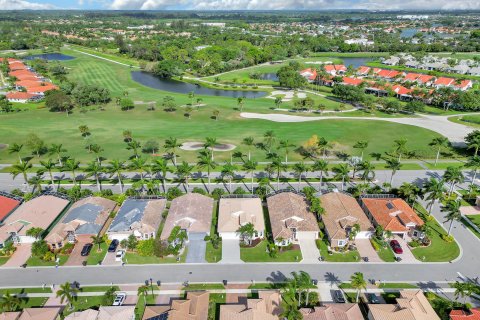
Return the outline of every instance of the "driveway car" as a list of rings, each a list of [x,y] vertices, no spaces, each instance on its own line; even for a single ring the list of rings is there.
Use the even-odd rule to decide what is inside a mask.
[[[108,252],[115,252],[119,244],[119,241],[116,239],[114,239],[110,244],[108,248]]]
[[[393,249],[394,253],[398,254],[402,254],[403,252],[403,250],[400,244],[397,240],[391,240],[390,243],[391,248]]]
[[[88,256],[93,246],[91,243],[88,243],[84,245],[81,252],[81,256]]]
[[[366,295],[367,299],[370,304],[379,304],[380,302],[380,301],[376,295],[377,294],[371,293],[367,293]]]
[[[334,290],[332,294],[333,298],[336,303],[344,303],[346,302],[345,297],[342,291],[340,290]]]
[[[123,250],[119,250],[116,252],[115,261],[120,262],[122,262],[125,254],[125,251]]]
[[[117,292],[114,301],[112,305],[115,306],[122,306],[127,296],[128,295],[124,292]]]

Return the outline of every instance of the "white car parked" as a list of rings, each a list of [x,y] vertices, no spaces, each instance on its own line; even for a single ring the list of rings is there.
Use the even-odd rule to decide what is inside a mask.
[[[125,250],[119,250],[116,252],[115,261],[119,262],[122,262],[125,255]]]
[[[112,305],[115,306],[122,306],[126,298],[127,294],[124,292],[117,292],[113,303]]]

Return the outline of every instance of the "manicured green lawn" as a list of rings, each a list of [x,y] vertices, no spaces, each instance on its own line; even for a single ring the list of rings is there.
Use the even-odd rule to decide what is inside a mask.
[[[300,250],[293,250],[279,251],[276,258],[270,257],[266,250],[268,242],[264,240],[255,247],[251,248],[240,248],[240,256],[242,261],[249,262],[298,262],[302,260],[302,255]]]
[[[146,305],[155,305],[156,296],[150,294],[145,297],[141,296],[139,297],[135,309],[135,319],[137,320],[141,320],[143,316],[145,309]]]
[[[226,294],[213,294],[211,293],[209,297],[209,302],[208,319],[219,319],[220,305],[225,304],[226,302]]]
[[[99,264],[99,262],[103,261],[108,249],[108,245],[105,241],[104,243],[100,244],[100,251],[98,251],[98,245],[94,245],[94,246],[91,250],[89,255],[87,259],[87,265],[95,265]]]
[[[386,262],[394,262],[395,260],[395,256],[390,246],[385,247],[387,248],[381,247],[380,250],[376,252],[382,260]]]
[[[360,258],[360,255],[357,250],[353,251],[348,251],[344,253],[335,253],[337,252],[330,254],[328,252],[328,242],[326,239],[322,240],[318,239],[320,240],[316,240],[317,248],[319,248],[321,255],[325,260],[325,261],[332,262],[358,262]]]
[[[0,296],[8,291],[10,294],[14,294],[33,293],[50,293],[52,292],[51,288],[47,286],[45,289],[44,289],[40,287],[28,288],[16,288],[0,289]]]
[[[173,263],[177,263],[176,257],[169,257],[171,256],[161,258],[154,256],[142,256],[136,253],[131,252],[127,252],[125,256],[125,262],[128,264],[154,264]],[[180,256],[180,260],[179,263],[183,263],[185,262],[186,254],[187,250],[185,249],[183,254]]]
[[[195,290],[221,290],[225,289],[225,286],[221,283],[200,283],[196,284],[189,284],[188,287],[184,287],[181,289],[186,290],[192,291]]]
[[[16,311],[19,311],[25,308],[37,307],[41,307],[45,304],[48,299],[49,298],[39,297],[33,297],[29,298],[22,298],[21,301],[20,305],[17,309]],[[4,312],[4,311],[0,306],[0,313]]]
[[[31,256],[26,262],[28,267],[32,267],[51,266],[55,266],[57,262],[53,261],[44,261],[36,257]],[[60,266],[61,266],[67,261],[68,257],[67,255],[59,255],[60,260],[58,264]]]
[[[472,226],[462,219],[462,223],[474,234],[479,238],[480,238],[480,233],[472,227]]]
[[[111,288],[111,286],[84,286],[86,287],[81,287],[80,291],[83,292],[105,292]],[[118,286],[114,286],[115,291],[119,291],[120,289]]]
[[[465,216],[462,220],[462,223],[474,234],[479,238],[480,238],[480,233],[475,229],[466,221],[463,221],[467,219],[474,223],[476,226],[480,228],[480,215],[467,215],[469,216]]]
[[[207,262],[211,263],[215,263],[221,260],[222,258],[222,247],[221,242],[217,249],[214,248],[210,241],[208,241],[206,245],[206,251],[205,258]]]
[[[467,218],[480,228],[480,214],[476,214],[478,215],[468,215]]]
[[[2,265],[6,263],[9,259],[11,257],[1,256],[0,259],[0,265]]]
[[[81,297],[77,297],[75,301],[72,302],[74,309],[70,311],[68,307],[64,308],[63,313],[64,316],[68,316],[67,315],[77,311],[82,311],[93,307],[97,307],[101,305],[102,303],[103,296],[79,296]]]
[[[428,169],[437,170],[444,170],[448,167],[463,167],[465,164],[465,162],[457,161],[454,161],[450,162],[440,162],[435,166],[434,162],[425,162],[424,164]]]
[[[418,286],[412,284],[406,283],[381,283],[379,286],[379,288],[384,289],[411,289],[418,288]]]

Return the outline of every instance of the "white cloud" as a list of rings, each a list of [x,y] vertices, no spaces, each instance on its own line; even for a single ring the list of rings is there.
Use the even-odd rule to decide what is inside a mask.
[[[0,0],[0,10],[20,10],[27,9],[36,10],[49,9],[53,9],[56,7],[50,4],[49,4],[33,2],[21,0]]]

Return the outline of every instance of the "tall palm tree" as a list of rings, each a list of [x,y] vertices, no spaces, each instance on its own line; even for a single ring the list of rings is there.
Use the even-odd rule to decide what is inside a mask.
[[[424,192],[426,195],[425,200],[431,201],[430,202],[428,206],[429,208],[428,214],[430,215],[434,204],[436,200],[442,200],[444,196],[444,181],[442,180],[438,180],[432,177],[431,176],[430,180],[425,183],[424,188]]]
[[[273,159],[270,165],[276,172],[277,184],[277,190],[279,190],[279,186],[281,173],[285,170],[287,170],[288,166],[282,162],[280,158],[279,159],[278,157]]]
[[[99,177],[100,175],[103,171],[103,169],[101,165],[98,161],[93,160],[84,169],[88,176],[92,176],[95,178],[98,192],[101,192],[101,185]]]
[[[43,180],[42,177],[43,173],[42,170],[38,170],[36,175],[30,178],[29,181],[30,185],[33,185],[32,192],[37,192],[35,191],[42,192],[42,184]]]
[[[361,151],[361,158],[363,161],[364,152],[367,147],[368,149],[369,142],[366,140],[362,140],[357,142],[356,142],[353,147],[353,148],[362,150]]]
[[[116,174],[119,184],[121,193],[123,194],[122,172],[125,168],[125,162],[117,159],[116,159],[109,161],[109,171],[112,175]]]
[[[293,170],[295,174],[298,178],[299,179],[298,184],[298,190],[299,192],[301,183],[302,175],[302,174],[308,170],[307,166],[302,162],[298,162],[294,164],[293,169]]]
[[[250,136],[249,137],[245,137],[242,141],[242,144],[246,145],[248,148],[248,160],[251,160],[251,148],[254,144],[254,138]]]
[[[393,178],[396,172],[401,169],[402,164],[398,160],[394,159],[390,159],[386,161],[386,165],[385,166],[386,168],[391,170],[390,186],[392,186],[393,182]]]
[[[103,242],[105,242],[105,240],[103,236],[97,235],[92,235],[91,238],[93,245],[97,245],[97,251],[99,252],[101,251],[101,247],[100,247]]]
[[[432,140],[429,144],[431,146],[437,149],[436,160],[435,158],[435,163],[434,165],[436,166],[438,162],[442,148],[445,148],[449,146],[449,142],[448,138],[444,137],[437,137],[433,139]]]
[[[258,164],[259,163],[252,160],[247,160],[243,165],[243,169],[247,172],[251,174],[251,192],[253,195],[253,188],[254,178],[254,174],[257,168]]]
[[[301,313],[295,304],[291,304],[287,303],[285,304],[285,308],[283,308],[283,311],[280,316],[284,319],[291,320],[295,320],[302,319],[303,317]]]
[[[231,187],[232,181],[235,176],[235,171],[237,170],[237,166],[236,166],[231,163],[227,163],[222,167],[221,174],[223,178],[227,177],[229,181],[229,185],[228,189],[229,193],[232,193],[232,189]]]
[[[399,139],[395,140],[394,141],[394,150],[395,152],[398,156],[398,162],[401,162],[401,158],[403,154],[404,154],[408,151],[407,148],[406,143],[407,145],[408,140],[404,138]]]
[[[474,156],[470,158],[469,158],[468,162],[465,165],[465,167],[471,168],[473,172],[471,181],[470,186],[471,187],[473,186],[477,175],[477,173],[480,168],[480,157],[478,156]]]
[[[269,130],[265,132],[263,138],[264,136],[264,141],[265,145],[267,148],[268,152],[271,152],[272,147],[274,146],[277,140],[276,134],[275,134],[273,130]]]
[[[142,158],[135,158],[131,160],[130,168],[139,172],[140,173],[141,189],[143,191],[144,178],[144,174],[146,171],[148,167],[148,164],[146,159]]]
[[[28,187],[29,185],[28,178],[27,176],[28,170],[32,168],[32,164],[26,161],[12,165],[11,172],[12,175],[14,179],[20,174],[22,174],[25,182]]]
[[[61,167],[63,167],[62,158],[62,153],[66,152],[67,151],[63,146],[62,144],[52,144],[50,148],[49,149],[49,154],[52,155],[56,155],[58,160],[58,165]]]
[[[166,151],[171,153],[172,154],[173,162],[174,165],[177,166],[177,157],[176,150],[182,146],[182,144],[178,142],[176,138],[170,137],[169,138],[165,140],[164,147],[166,150]]]
[[[327,154],[327,151],[331,149],[332,147],[331,143],[324,138],[325,137],[320,137],[317,144],[320,151],[321,151],[323,155],[323,159],[325,159]]]
[[[73,158],[70,158],[65,161],[63,168],[64,171],[68,171],[72,173],[72,179],[75,186],[76,184],[76,170],[78,170],[81,163]]]
[[[188,181],[191,175],[194,168],[194,166],[189,165],[188,162],[184,161],[176,168],[176,174],[180,180],[182,180],[185,185],[186,192],[188,193],[189,191],[189,186]]]
[[[306,292],[306,296],[305,305],[309,305],[309,296],[311,287],[313,282],[311,277],[308,273],[304,271],[300,271],[298,274],[297,281],[299,284],[300,289],[304,292]]]
[[[7,290],[0,298],[0,309],[1,309],[5,312],[11,312],[15,311],[19,308],[22,300],[15,295],[11,295],[9,291]]]
[[[251,243],[251,241],[254,236],[256,231],[254,225],[250,222],[249,222],[239,227],[236,232],[243,240],[245,244],[250,245]]]
[[[211,174],[211,170],[215,169],[217,167],[217,163],[213,160],[212,153],[213,152],[207,149],[200,152],[197,158],[198,158],[197,167],[201,169],[206,168],[207,172],[208,185],[210,186],[211,182],[210,176]]]
[[[323,175],[328,176],[328,162],[322,159],[318,160],[316,160],[312,166],[312,171],[318,171],[320,175],[320,184],[319,191],[321,190],[323,182],[323,177],[325,176]]]
[[[214,157],[214,149],[213,149],[217,144],[218,143],[216,138],[210,137],[206,137],[208,138],[205,138],[204,148],[207,149],[209,149],[211,152],[211,158],[213,161]]]
[[[349,172],[350,170],[348,165],[346,164],[340,164],[336,166],[331,170],[333,171],[335,175],[334,176],[335,179],[341,179],[342,181],[342,191],[344,190],[345,182],[349,181],[350,177],[349,176]]]
[[[20,165],[23,161],[21,155],[20,157],[20,153],[23,147],[23,144],[21,144],[13,143],[13,144],[9,146],[8,150],[9,154],[17,153],[18,158]]]
[[[465,178],[461,170],[461,168],[450,166],[448,166],[443,176],[443,179],[448,183],[450,183],[449,194],[451,194],[452,193],[454,189],[456,184],[461,183],[463,183]]]
[[[455,290],[454,295],[455,299],[457,299],[461,296],[464,300],[464,304],[466,303],[466,299],[471,296],[474,291],[476,286],[473,283],[469,282],[462,282],[456,281],[452,286]]]
[[[360,293],[362,289],[366,289],[367,284],[364,278],[364,277],[363,273],[359,272],[355,272],[351,277],[351,287],[357,290],[356,301],[358,303]]]
[[[41,164],[43,168],[42,169],[43,172],[48,172],[51,182],[53,188],[55,188],[55,183],[53,175],[53,171],[56,167],[56,163],[54,162],[50,159],[46,160],[48,161],[40,160],[40,164]]]
[[[400,195],[409,203],[413,206],[417,197],[421,192],[420,188],[413,184],[412,183],[404,182],[399,188],[399,195]]]
[[[360,169],[363,171],[362,176],[361,176],[365,184],[367,181],[373,181],[371,180],[375,179],[375,166],[369,161],[362,161],[362,162],[360,165]]]
[[[69,308],[71,311],[73,308],[73,304],[72,304],[77,298],[78,289],[76,287],[72,287],[72,285],[68,282],[63,283],[65,284],[61,284],[59,289],[57,290],[56,295],[57,298],[60,298],[60,302],[63,303],[66,301],[68,302]]]
[[[280,140],[279,144],[279,148],[284,150],[285,154],[285,164],[289,165],[288,164],[288,155],[291,147],[292,148],[296,146],[288,141],[290,140]]]
[[[166,192],[165,184],[167,172],[171,172],[167,162],[164,158],[158,158],[154,160],[153,161],[151,168],[152,172],[156,175],[160,172],[162,177],[162,180],[163,192]]]
[[[460,207],[461,206],[460,201],[459,201],[452,200],[448,201],[444,207],[442,207],[441,211],[447,213],[445,217],[447,222],[450,221],[450,223],[447,235],[449,236],[450,234],[453,223],[456,219],[458,222],[461,218]]]
[[[240,111],[242,112],[243,110],[244,103],[246,98],[244,97],[238,97],[237,100],[237,105]]]
[[[102,164],[101,163],[100,153],[104,151],[104,150],[101,146],[97,144],[92,144],[90,148],[91,152],[93,152],[95,154],[98,164]]]

